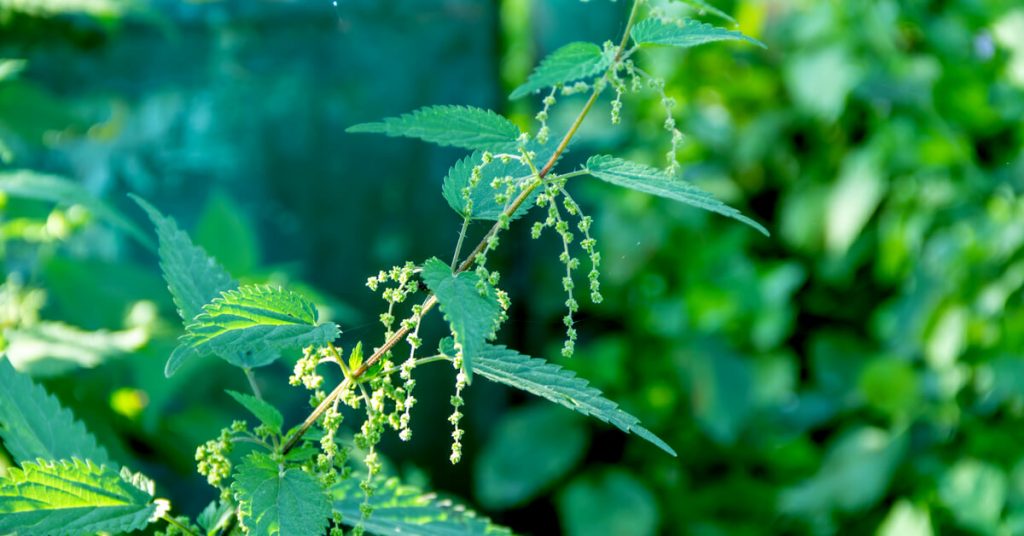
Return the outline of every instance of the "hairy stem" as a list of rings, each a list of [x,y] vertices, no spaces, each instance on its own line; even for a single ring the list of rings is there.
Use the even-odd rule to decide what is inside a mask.
[[[282,452],[287,453],[297,445],[305,433],[347,388],[350,381],[356,381],[372,366],[409,334],[410,328],[402,326],[395,332],[356,370],[321,401],[283,446]],[[605,84],[595,84],[595,88],[552,155],[537,175],[538,180],[521,192],[504,210],[503,215],[510,218],[529,197],[536,188],[543,184],[543,179],[553,168],[577,132],[604,89]],[[500,218],[464,260],[453,271],[456,275],[466,271],[473,266],[477,255],[485,250],[490,239],[502,230]],[[616,69],[623,56],[629,41],[631,30],[637,19],[640,6],[644,0],[635,0],[625,27],[621,41],[609,71]],[[436,296],[432,295],[424,301],[420,315],[421,318],[437,304]],[[455,261],[459,258],[456,252]]]
[[[468,229],[471,218],[465,217],[463,222],[453,256],[451,263],[451,269],[454,271],[456,267]]]
[[[174,526],[183,533],[190,536],[200,536],[197,534],[188,527],[178,521],[166,513],[160,517],[161,519],[170,525]]]
[[[257,399],[263,400],[261,392],[256,381],[255,375],[250,368],[246,367],[243,370],[248,381],[252,391],[254,395]]]

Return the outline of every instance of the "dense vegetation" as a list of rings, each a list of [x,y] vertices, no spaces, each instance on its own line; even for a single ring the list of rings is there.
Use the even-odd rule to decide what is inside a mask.
[[[626,96],[618,113],[609,94],[600,100],[559,166],[569,171],[604,153],[662,168],[674,148],[684,177],[768,227],[771,239],[726,218],[591,179],[568,186],[592,225],[602,263],[600,303],[590,303],[586,279],[581,277],[574,357],[561,357],[565,344],[562,244],[555,233],[531,241],[529,217],[510,230],[491,259],[512,302],[500,343],[574,370],[680,454],[674,459],[642,439],[533,398],[475,381],[465,390],[463,462],[449,465],[452,368],[423,369],[410,444],[383,439],[384,470],[417,487],[442,490],[518,532],[588,534],[940,533],[1013,534],[1024,531],[1024,466],[1022,461],[1024,278],[1024,9],[1009,1],[738,2],[653,4],[664,13],[740,30],[767,45],[764,49],[742,42],[644,51],[637,66],[666,80],[664,98],[655,91]],[[597,1],[399,2],[302,3],[36,2],[0,2],[0,81],[0,157],[3,163],[3,346],[18,372],[0,368],[0,380],[34,393],[29,376],[71,409],[102,446],[69,438],[63,447],[142,472],[156,481],[155,494],[193,518],[219,494],[195,473],[194,451],[245,411],[225,390],[250,392],[245,376],[218,359],[188,361],[167,380],[163,369],[183,329],[154,255],[149,220],[125,194],[135,192],[175,220],[242,285],[269,283],[297,291],[342,330],[339,347],[382,341],[378,300],[362,284],[380,268],[452,250],[461,222],[439,197],[449,166],[465,152],[344,132],[349,126],[435,104],[467,104],[506,112],[520,128],[535,128],[544,95],[507,100],[542,58],[575,40],[601,43],[622,31],[630,6]],[[259,386],[289,427],[309,414],[305,390],[284,386],[300,354],[257,371]],[[81,185],[74,191],[47,188],[49,201],[28,198],[18,184],[27,176],[61,176]],[[564,132],[587,96],[561,97],[549,120],[551,133]],[[124,501],[143,504],[155,493],[139,477],[109,480]],[[424,337],[440,337],[447,328],[438,318],[424,325]],[[666,104],[671,102],[679,139],[665,132]],[[90,474],[93,468],[64,465],[50,470]],[[480,239],[490,225],[473,224],[470,237]],[[8,468],[25,454],[8,448]],[[360,500],[345,506],[358,517]]]

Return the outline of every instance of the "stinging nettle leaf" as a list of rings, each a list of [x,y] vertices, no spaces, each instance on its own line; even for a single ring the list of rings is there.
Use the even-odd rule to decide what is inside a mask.
[[[9,468],[5,478],[0,479],[0,534],[14,533],[38,536],[54,536],[129,532],[143,528],[166,513],[169,506],[165,500],[153,500],[152,481],[126,470],[118,471],[106,466],[97,466],[91,461],[74,460],[25,462],[20,468]]]
[[[238,284],[217,261],[207,254],[201,247],[194,245],[188,235],[178,227],[173,218],[166,217],[150,204],[138,196],[130,195],[146,212],[155,226],[159,241],[159,249],[160,265],[169,289],[182,320],[187,323],[200,313],[203,306],[211,301],[225,291],[237,288]]]
[[[683,48],[693,47],[713,42],[730,40],[743,41],[765,48],[765,44],[739,32],[718,27],[691,19],[687,19],[681,23],[671,22],[656,18],[651,18],[642,21],[632,28],[631,35],[632,39],[639,45],[647,44],[673,46]]]
[[[422,536],[444,536],[511,535],[511,531],[507,528],[492,524],[490,520],[450,500],[439,498],[436,494],[423,492],[416,488],[402,484],[395,478],[378,478],[373,485],[374,493],[368,502],[373,508],[372,516],[361,523],[367,532],[381,536],[399,536],[411,534]],[[359,486],[360,478],[349,478],[334,486],[331,490],[334,511],[342,515],[342,523],[353,526],[360,523],[364,493]]]
[[[294,536],[315,536],[323,534],[331,514],[331,506],[326,492],[315,477],[298,468],[283,469],[266,454],[254,453],[248,456],[238,469],[232,487],[242,515],[242,522],[248,529],[248,534]]]
[[[516,152],[520,130],[509,120],[495,112],[473,107],[449,105],[438,105],[425,107],[403,115],[384,119],[380,122],[358,124],[350,127],[345,131],[351,133],[378,133],[393,137],[407,137],[416,138],[443,146],[452,146],[472,150],[486,150],[506,152]]]
[[[61,406],[57,399],[33,382],[28,375],[17,372],[7,358],[0,356],[0,436],[4,446],[17,462],[29,462],[39,458],[52,460],[76,457],[86,458],[100,464],[108,462],[108,456],[81,422],[76,421],[72,413]]]
[[[153,249],[153,244],[149,237],[143,232],[134,223],[108,204],[99,199],[79,184],[61,177],[22,170],[18,171],[0,173],[0,191],[12,196],[51,202],[63,205],[82,205],[99,218],[105,220],[118,227],[147,247]]]
[[[271,428],[275,433],[280,434],[283,424],[283,416],[276,408],[267,402],[254,396],[230,390],[226,390],[227,394],[248,410],[264,424]]]
[[[469,185],[473,168],[482,162],[482,152],[478,151],[458,161],[450,169],[443,182],[442,193],[451,208],[461,216],[477,220],[497,220],[506,207],[495,202],[495,195],[500,192],[491,186],[493,179],[509,176],[526,180],[533,174],[529,164],[513,159],[503,162],[498,157],[482,168],[480,181],[471,192],[472,206],[471,212],[461,191]],[[534,153],[533,163],[538,168],[544,165],[553,155],[557,145],[552,139],[545,144],[541,144],[532,139],[526,146],[527,150]],[[511,219],[517,219],[526,213],[533,205],[541,191],[538,187],[513,214]],[[552,136],[554,140],[560,137]]]
[[[603,397],[602,393],[571,371],[541,359],[523,355],[502,346],[487,345],[477,358],[474,365],[477,373],[489,380],[531,393],[580,413],[613,425],[625,432],[634,434],[648,441],[673,456],[677,456],[676,452],[666,443],[641,425],[636,417],[618,408],[617,404]]]
[[[542,89],[560,85],[592,77],[600,74],[608,68],[611,62],[611,57],[605,55],[598,45],[587,42],[572,42],[558,49],[547,56],[533,72],[525,83],[515,89],[509,99],[517,99]]]
[[[497,300],[494,289],[473,272],[463,272],[454,276],[449,266],[435,257],[424,263],[421,275],[422,279],[437,298],[446,320],[449,324],[453,334],[456,349],[461,352],[468,381],[471,381],[475,358],[486,348],[486,340],[492,337],[498,325],[501,313],[501,308]],[[480,282],[484,283],[485,293],[481,294],[477,287]]]
[[[593,156],[588,160],[586,167],[589,173],[597,178],[615,185],[674,200],[705,210],[738,220],[754,228],[768,237],[770,233],[759,223],[743,215],[740,211],[721,202],[711,194],[687,182],[668,175],[659,169],[609,156]]]
[[[732,23],[736,23],[736,21],[733,17],[721,10],[713,6],[704,0],[681,0],[684,2],[696,8],[700,14],[704,14],[705,12],[710,13]]]
[[[266,365],[273,361],[282,349],[325,344],[334,340],[339,334],[338,326],[329,322],[318,324],[316,307],[312,302],[297,293],[269,285],[245,285],[236,290],[226,291],[202,308],[202,312],[186,327],[186,333],[181,337],[179,350],[200,354],[217,354],[235,366],[251,368]]]
[[[194,244],[186,233],[179,228],[173,218],[166,217],[142,198],[130,194],[131,198],[145,210],[156,228],[159,242],[158,252],[162,272],[180,316],[186,325],[202,312],[202,307],[225,291],[237,288],[238,284],[217,261],[210,256],[200,247]],[[165,368],[165,376],[170,377],[190,358],[201,355],[190,347],[179,346],[168,359]],[[270,362],[277,357],[262,351],[259,359],[250,358],[246,361],[263,361]],[[242,361],[244,356],[229,354],[224,357],[228,361]]]

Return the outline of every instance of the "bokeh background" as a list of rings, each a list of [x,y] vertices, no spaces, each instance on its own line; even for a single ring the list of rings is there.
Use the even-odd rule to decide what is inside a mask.
[[[730,43],[645,53],[640,63],[666,79],[686,141],[680,153],[685,177],[747,212],[773,230],[768,240],[738,223],[650,197],[579,178],[569,187],[596,221],[606,301],[583,308],[577,357],[561,360],[561,272],[555,239],[530,240],[524,229],[512,230],[493,260],[514,302],[501,342],[578,371],[681,453],[676,460],[629,435],[479,381],[468,390],[466,455],[458,467],[448,464],[450,370],[423,368],[412,444],[386,441],[391,470],[410,482],[454,496],[523,534],[866,534],[1024,534],[1024,6],[1015,0],[726,0],[715,3],[768,49]],[[572,40],[613,40],[623,27],[628,2],[560,0],[372,0],[258,1],[0,0],[0,175],[25,170],[68,177],[145,225],[126,193],[139,193],[173,216],[238,278],[302,287],[344,329],[341,345],[377,343],[379,302],[362,284],[367,276],[396,263],[451,254],[460,222],[440,197],[441,178],[461,153],[411,141],[344,134],[344,127],[432,104],[468,104],[500,110],[527,127],[538,102],[505,98],[543,55]],[[151,474],[179,511],[195,515],[217,493],[193,472],[193,449],[242,413],[222,390],[245,388],[244,377],[212,359],[165,379],[161,370],[180,328],[153,255],[82,208],[2,196],[0,253],[7,274],[0,295],[1,344],[12,359],[75,410],[118,460]],[[607,100],[592,113],[564,165],[573,166],[599,151],[659,165],[668,146],[659,98],[649,94],[627,99],[622,126],[609,125]],[[265,393],[295,423],[307,412],[305,394],[286,385],[287,362],[257,371]],[[566,98],[554,121],[575,115],[579,102]],[[679,2],[664,9],[701,17]]]

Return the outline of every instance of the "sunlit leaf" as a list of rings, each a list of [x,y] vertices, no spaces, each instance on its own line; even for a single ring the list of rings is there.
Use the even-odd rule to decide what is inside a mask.
[[[200,354],[216,354],[235,366],[251,368],[266,365],[273,361],[281,350],[323,344],[333,341],[339,334],[338,326],[330,322],[318,324],[318,313],[311,301],[296,293],[275,286],[247,285],[235,290],[226,291],[202,308],[201,312],[186,327],[186,333],[181,338],[179,348]]]
[[[657,18],[650,18],[642,21],[634,26],[631,32],[631,36],[636,43],[640,45],[648,44],[674,46],[674,47],[687,48],[714,42],[730,40],[743,41],[762,47],[766,46],[762,43],[737,31],[729,30],[691,19],[678,23]]]
[[[127,470],[117,471],[106,466],[98,466],[90,461],[76,460],[25,462],[20,468],[9,468],[5,478],[0,479],[0,533],[13,533],[37,536],[132,532],[143,528],[167,512],[167,501],[153,499],[152,482],[140,475],[134,475]]]

